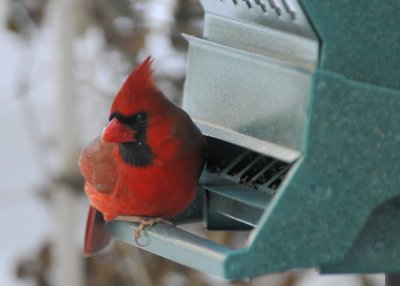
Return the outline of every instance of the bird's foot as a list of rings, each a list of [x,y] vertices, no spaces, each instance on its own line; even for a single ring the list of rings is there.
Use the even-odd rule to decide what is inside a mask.
[[[138,240],[140,239],[141,233],[145,228],[147,225],[150,229],[155,223],[161,223],[159,222],[165,223],[169,225],[174,226],[175,225],[171,222],[161,217],[153,217],[137,216],[133,216],[123,215],[115,218],[117,220],[132,222],[140,223],[140,224],[135,231],[135,236],[134,234],[135,242],[139,245],[141,245]]]

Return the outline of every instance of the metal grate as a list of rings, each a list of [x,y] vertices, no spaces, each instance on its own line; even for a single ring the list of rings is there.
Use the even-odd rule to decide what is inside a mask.
[[[209,148],[210,152],[207,164],[207,170],[211,173],[217,173],[226,179],[236,183],[248,186],[256,190],[265,191],[273,195],[279,187],[285,177],[291,166],[291,164],[260,154],[221,140],[209,137],[208,138]]]

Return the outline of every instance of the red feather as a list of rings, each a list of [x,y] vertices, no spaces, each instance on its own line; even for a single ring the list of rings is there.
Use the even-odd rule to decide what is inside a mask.
[[[81,172],[85,179],[85,191],[92,206],[103,214],[106,221],[111,220],[117,216],[123,215],[157,217],[167,218],[175,216],[186,208],[192,201],[196,194],[198,177],[202,167],[205,147],[205,140],[201,133],[187,114],[168,100],[156,87],[152,76],[151,65],[152,61],[149,56],[144,62],[131,73],[116,96],[112,105],[110,115],[117,113],[123,116],[128,117],[141,112],[148,114],[148,120],[146,126],[146,143],[151,149],[152,160],[150,164],[145,166],[136,166],[126,162],[120,152],[120,145],[124,142],[107,143],[98,137],[82,151],[80,162]],[[93,244],[101,245],[108,240],[103,237],[97,238],[94,232],[97,228],[89,224],[96,223],[94,212],[89,212],[89,217],[85,245],[85,250],[88,254],[97,249]],[[106,128],[106,132],[123,132],[111,138],[135,138],[136,130],[131,129],[126,123],[116,118]],[[102,227],[98,232],[105,234]],[[101,221],[96,221],[102,226]]]
[[[135,113],[140,109],[144,109],[149,107],[153,109],[158,105],[158,101],[161,96],[160,93],[155,85],[152,73],[151,66],[152,60],[149,56],[142,64],[132,71],[116,96],[111,107],[111,113],[118,111],[126,115]]]

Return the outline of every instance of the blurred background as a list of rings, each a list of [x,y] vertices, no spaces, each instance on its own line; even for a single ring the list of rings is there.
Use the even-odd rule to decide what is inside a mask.
[[[182,88],[185,76],[187,44],[180,33],[201,36],[203,11],[198,0],[0,0],[0,126],[1,130],[0,167],[0,215],[3,219],[0,241],[0,285],[105,285],[268,285],[305,285],[384,285],[384,275],[333,275],[321,276],[314,270],[301,270],[265,276],[247,281],[228,282],[206,275],[121,243],[114,243],[106,253],[92,258],[82,258],[82,247],[88,202],[82,191],[82,181],[78,168],[79,150],[101,131],[107,120],[109,107],[114,96],[132,68],[150,54],[155,58],[154,66],[157,85],[176,104],[181,104]],[[245,234],[207,233],[200,224],[186,226],[190,231],[209,236],[214,240],[233,244],[244,239]]]

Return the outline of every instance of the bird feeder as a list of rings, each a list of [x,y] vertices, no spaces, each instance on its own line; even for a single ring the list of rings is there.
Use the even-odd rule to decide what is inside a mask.
[[[381,1],[262,0],[200,0],[206,13],[203,39],[186,35],[189,45],[188,66],[184,97],[184,107],[208,139],[208,162],[199,182],[199,197],[180,219],[202,219],[209,230],[251,230],[246,246],[241,249],[233,249],[166,224],[157,224],[145,233],[148,244],[137,246],[132,234],[135,228],[126,222],[112,221],[108,227],[114,236],[131,244],[196,269],[230,279],[250,277],[297,268],[317,267],[323,273],[353,273],[400,272],[400,31],[399,2],[395,0]]]

